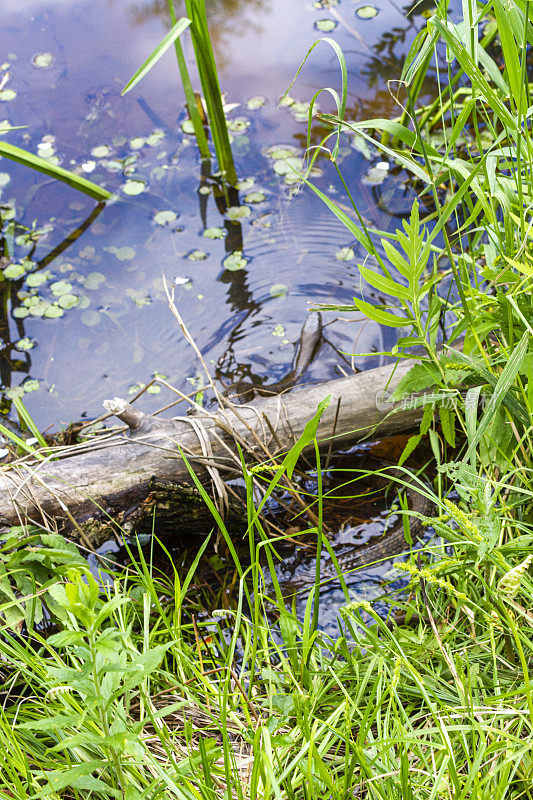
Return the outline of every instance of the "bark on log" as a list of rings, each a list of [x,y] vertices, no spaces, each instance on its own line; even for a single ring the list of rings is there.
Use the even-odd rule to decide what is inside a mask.
[[[2,467],[0,485],[0,514],[5,525],[68,516],[76,517],[99,508],[122,508],[138,498],[153,476],[181,481],[189,480],[189,474],[178,449],[189,454],[195,467],[202,471],[210,461],[235,467],[230,454],[236,452],[235,439],[245,442],[260,457],[266,445],[272,454],[288,449],[302,433],[306,423],[315,413],[319,402],[328,395],[332,396],[331,403],[324,413],[318,431],[318,438],[327,446],[333,434],[335,448],[352,444],[370,435],[376,438],[413,429],[421,419],[423,408],[402,407],[386,401],[413,362],[403,362],[396,366],[388,365],[345,378],[294,389],[281,396],[257,399],[246,405],[220,409],[211,416],[202,413],[168,420],[143,414],[122,401],[107,401],[105,406],[132,427],[126,432],[115,434],[104,440],[74,447],[56,461],[22,461]]]

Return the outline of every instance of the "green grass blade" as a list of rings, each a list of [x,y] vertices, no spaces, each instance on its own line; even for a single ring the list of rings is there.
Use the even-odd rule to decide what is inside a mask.
[[[151,69],[181,34],[190,26],[191,22],[189,19],[184,17],[179,19],[172,27],[170,31],[164,37],[123,88],[121,95],[125,94],[131,90]]]
[[[27,427],[42,447],[48,447],[46,441],[33,420],[20,397],[14,396],[12,400],[21,421],[24,422]]]
[[[0,155],[60,181],[95,199],[100,201],[108,199],[111,195],[111,193],[92,182],[82,177],[49,162],[33,154],[22,148],[4,142],[0,142]]]

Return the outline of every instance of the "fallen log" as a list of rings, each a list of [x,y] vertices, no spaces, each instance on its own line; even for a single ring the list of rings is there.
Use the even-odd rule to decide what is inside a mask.
[[[140,499],[152,476],[179,481],[189,481],[190,476],[179,450],[184,452],[199,473],[227,470],[230,477],[238,468],[236,442],[244,447],[249,457],[266,458],[286,450],[300,437],[307,422],[315,413],[320,401],[331,394],[331,401],[320,422],[318,437],[322,445],[339,448],[371,436],[375,438],[412,430],[420,420],[423,408],[392,402],[388,399],[413,362],[378,367],[349,377],[294,389],[285,394],[265,399],[261,398],[242,406],[227,404],[213,413],[199,412],[189,416],[166,419],[144,414],[122,400],[106,401],[106,407],[128,426],[127,430],[98,437],[93,441],[54,451],[41,461],[24,459],[3,466],[1,470],[0,493],[1,523],[10,525],[33,521],[39,524],[55,518],[75,517],[94,512],[95,508],[119,510]]]

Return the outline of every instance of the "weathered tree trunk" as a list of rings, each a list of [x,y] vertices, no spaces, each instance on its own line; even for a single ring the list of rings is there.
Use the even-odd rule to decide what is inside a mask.
[[[285,395],[258,399],[247,405],[221,408],[213,414],[203,413],[167,420],[143,414],[125,403],[108,405],[129,427],[128,431],[71,448],[55,461],[21,460],[2,468],[0,484],[0,514],[5,524],[67,516],[75,517],[94,511],[94,507],[120,509],[139,498],[153,476],[181,481],[189,479],[189,474],[179,450],[187,454],[195,468],[202,472],[216,464],[221,472],[238,466],[235,456],[237,440],[246,448],[250,457],[278,453],[289,448],[297,440],[322,399],[331,394],[331,403],[324,413],[318,431],[318,438],[328,447],[332,437],[336,448],[358,441],[370,435],[374,438],[410,430],[421,418],[422,408],[404,407],[383,400],[394,390],[409,368],[409,361],[397,365],[381,367],[349,377],[295,389]]]

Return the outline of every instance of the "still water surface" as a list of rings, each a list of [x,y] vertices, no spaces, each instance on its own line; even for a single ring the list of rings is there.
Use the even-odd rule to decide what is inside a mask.
[[[60,184],[4,160],[0,162],[1,203],[10,207],[17,223],[43,231],[36,244],[25,240],[22,227],[4,238],[4,248],[17,262],[26,255],[40,263],[39,276],[15,280],[2,320],[2,389],[20,392],[41,428],[99,414],[104,397],[128,395],[158,372],[183,391],[190,391],[201,373],[170,312],[163,291],[162,276],[175,283],[178,306],[214,375],[227,382],[252,375],[275,381],[289,370],[295,343],[310,303],[349,303],[354,294],[372,300],[371,288],[363,284],[356,268],[365,256],[346,230],[307,188],[297,193],[274,168],[277,146],[303,153],[306,137],[305,108],[277,106],[309,47],[321,35],[316,26],[324,18],[336,23],[329,35],[343,47],[349,66],[349,106],[352,119],[399,113],[386,82],[399,76],[402,57],[423,21],[421,4],[413,14],[390,0],[372,2],[378,15],[366,20],[357,15],[364,3],[344,0],[330,8],[304,0],[214,0],[207,4],[225,101],[236,106],[229,113],[237,171],[244,184],[239,198],[251,213],[237,225],[221,215],[202,173],[194,140],[181,129],[186,117],[175,61],[170,51],[134,90],[121,99],[121,88],[169,28],[164,0],[3,0],[0,11],[0,58],[10,99],[0,101],[0,119],[26,128],[9,134],[8,140],[80,171],[117,195],[102,211],[89,199]],[[341,168],[367,222],[390,231],[410,209],[415,194],[398,167],[376,168],[383,158],[348,137],[343,138]],[[360,354],[390,348],[397,332],[352,318],[330,315],[326,341],[306,378],[314,380],[337,376],[347,365],[338,351]],[[322,43],[315,51],[289,94],[302,103],[324,84],[340,89],[338,63],[332,49]],[[315,184],[336,199],[348,204],[332,166],[323,161]],[[48,304],[67,294],[63,316],[53,319],[42,315]],[[140,406],[150,411],[170,400],[164,389],[159,395],[144,395]],[[353,364],[362,369],[380,362],[356,356]],[[70,244],[66,238],[89,218],[85,231]],[[143,191],[134,196],[125,193],[133,180]],[[226,262],[227,256],[242,247],[242,260]],[[265,104],[249,109],[249,99],[260,96]],[[35,55],[46,54],[42,69]],[[204,235],[212,227],[219,239]],[[329,109],[325,94],[320,108]]]

